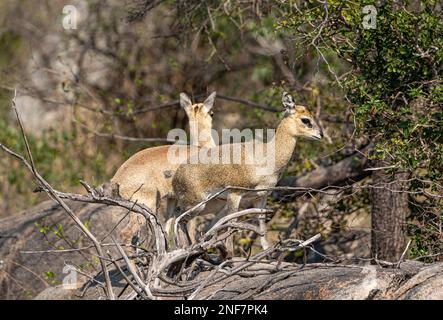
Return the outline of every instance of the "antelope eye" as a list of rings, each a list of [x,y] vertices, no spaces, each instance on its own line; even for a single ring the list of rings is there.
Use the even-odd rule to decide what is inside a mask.
[[[210,111],[209,115],[212,117],[213,117],[214,113],[213,111]]]
[[[304,124],[310,128],[314,127],[313,126],[311,122],[308,118],[302,118],[301,120],[303,124]]]

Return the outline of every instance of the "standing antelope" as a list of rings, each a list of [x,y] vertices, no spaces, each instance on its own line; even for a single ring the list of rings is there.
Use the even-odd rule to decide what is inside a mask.
[[[295,104],[291,95],[284,92],[282,98],[282,102],[286,110],[284,117],[281,121],[272,140],[266,143],[255,140],[243,143],[221,145],[211,149],[207,152],[218,161],[209,163],[202,163],[189,161],[180,165],[173,179],[173,188],[178,201],[178,208],[182,213],[207,199],[210,195],[229,187],[238,187],[250,189],[269,189],[276,185],[280,176],[284,171],[293,154],[296,144],[296,137],[306,137],[318,140],[324,137],[321,130],[306,107]],[[227,196],[226,214],[237,211],[241,200],[248,192],[244,190],[234,189],[229,189],[223,193]],[[182,246],[188,245],[190,241],[186,224],[192,217],[187,215],[178,223],[177,237]],[[254,207],[263,208],[266,204],[266,197],[269,191],[254,192]],[[265,216],[261,214],[259,218],[260,226],[262,247],[267,249]],[[223,162],[223,156],[227,154],[232,155],[234,150],[240,152],[241,160],[240,164],[236,164]],[[272,159],[271,164],[267,161],[264,165],[262,159],[253,156],[252,160],[247,161],[251,156],[250,151],[262,148],[265,157]],[[201,215],[205,210],[205,203],[190,213],[194,215]]]
[[[160,205],[160,201],[164,198],[168,198],[168,206],[167,210],[173,210],[175,203],[169,199],[173,197],[172,178],[180,163],[172,161],[168,157],[169,152],[174,148],[174,151],[184,151],[189,157],[198,152],[201,147],[206,148],[210,148],[216,146],[210,134],[206,134],[212,129],[212,119],[213,111],[211,110],[214,104],[216,92],[214,92],[202,103],[192,104],[188,96],[184,93],[180,93],[180,105],[185,111],[189,119],[190,127],[190,136],[192,145],[171,145],[148,148],[137,153],[128,159],[117,171],[110,182],[118,185],[118,192],[121,197],[132,200],[145,205],[154,212],[157,212]],[[130,239],[135,231],[136,223],[135,219],[136,215],[132,213],[127,227],[122,231],[124,239]],[[160,214],[160,218],[164,221],[164,216]]]

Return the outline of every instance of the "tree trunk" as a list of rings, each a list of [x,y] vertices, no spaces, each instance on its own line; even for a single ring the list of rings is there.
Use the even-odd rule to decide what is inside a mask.
[[[372,176],[374,188],[372,188],[372,214],[371,247],[373,256],[380,260],[395,262],[399,260],[406,246],[406,217],[409,211],[408,204],[408,193],[398,191],[407,191],[409,183],[402,181],[408,178],[407,173],[388,174],[385,170],[378,170],[373,172]],[[375,167],[381,167],[386,166],[386,162],[376,161]]]

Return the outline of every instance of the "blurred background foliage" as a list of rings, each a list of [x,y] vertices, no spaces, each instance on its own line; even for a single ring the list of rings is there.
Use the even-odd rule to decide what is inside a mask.
[[[283,90],[289,90],[299,103],[309,106],[326,133],[322,143],[300,141],[286,175],[297,176],[334,164],[372,142],[374,159],[387,160],[391,171],[408,172],[411,212],[408,216],[408,236],[415,242],[411,253],[414,257],[432,256],[442,250],[442,111],[443,91],[441,81],[442,48],[443,35],[440,5],[435,1],[245,1],[146,1],[56,0],[36,2],[24,1],[3,1],[0,6],[0,141],[18,152],[24,152],[24,146],[10,108],[14,87],[18,90],[17,104],[23,118],[37,166],[44,177],[58,190],[80,191],[79,178],[96,186],[110,179],[118,167],[137,150],[161,144],[171,128],[186,127],[186,116],[176,103],[180,92],[185,91],[197,100],[213,90],[218,91],[214,120],[215,129],[230,128],[271,128],[277,125],[281,108],[280,95]],[[306,196],[289,203],[271,203],[277,212],[270,224],[275,238],[285,233],[305,237],[321,231],[325,240],[318,248],[323,254],[369,257],[371,197],[367,185],[372,181],[369,176],[341,193],[339,198],[326,195]],[[0,216],[11,215],[45,199],[44,195],[33,194],[34,183],[18,162],[2,154],[0,158]],[[78,13],[77,30],[62,29],[63,7],[68,4],[76,6]],[[377,9],[377,29],[364,29],[362,7],[372,3]],[[129,141],[133,138],[159,138],[157,142]]]

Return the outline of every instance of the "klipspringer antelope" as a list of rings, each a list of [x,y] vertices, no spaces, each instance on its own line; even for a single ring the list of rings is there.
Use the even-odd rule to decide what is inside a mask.
[[[130,157],[117,171],[110,182],[118,185],[118,192],[121,197],[135,201],[143,204],[156,213],[162,223],[164,223],[166,214],[159,214],[158,210],[162,199],[167,199],[167,210],[173,210],[175,207],[173,190],[172,185],[172,178],[181,162],[169,159],[170,152],[183,152],[190,157],[201,148],[210,148],[216,145],[210,133],[212,126],[213,107],[216,95],[215,91],[202,103],[197,103],[193,104],[189,98],[185,93],[180,93],[180,105],[184,109],[189,120],[190,134],[190,138],[192,145],[171,145],[148,148],[141,151]],[[122,239],[131,239],[134,234],[137,227],[136,218],[136,214],[131,214],[128,225],[122,230]]]
[[[221,145],[208,150],[208,156],[216,160],[209,163],[202,163],[194,160],[181,164],[178,168],[172,182],[175,195],[178,199],[176,215],[179,215],[205,200],[211,195],[228,187],[262,190],[252,193],[245,190],[229,189],[224,192],[227,200],[225,215],[239,210],[240,202],[243,196],[252,196],[255,200],[254,208],[264,208],[266,204],[266,197],[269,193],[268,189],[274,187],[292,157],[296,144],[296,137],[305,137],[315,139],[322,139],[323,133],[306,107],[295,104],[292,96],[285,92],[282,97],[282,102],[285,108],[285,115],[278,126],[274,137],[266,143],[255,140],[242,143]],[[176,237],[181,246],[189,245],[190,241],[186,224],[193,216],[205,213],[205,203],[197,209],[192,211],[179,222]],[[262,247],[267,248],[265,215],[259,217]],[[226,154],[231,155],[236,151],[240,153],[241,163],[227,163],[222,159]],[[250,150],[256,150],[262,148],[263,156],[271,161],[264,161],[255,156],[251,157]]]

